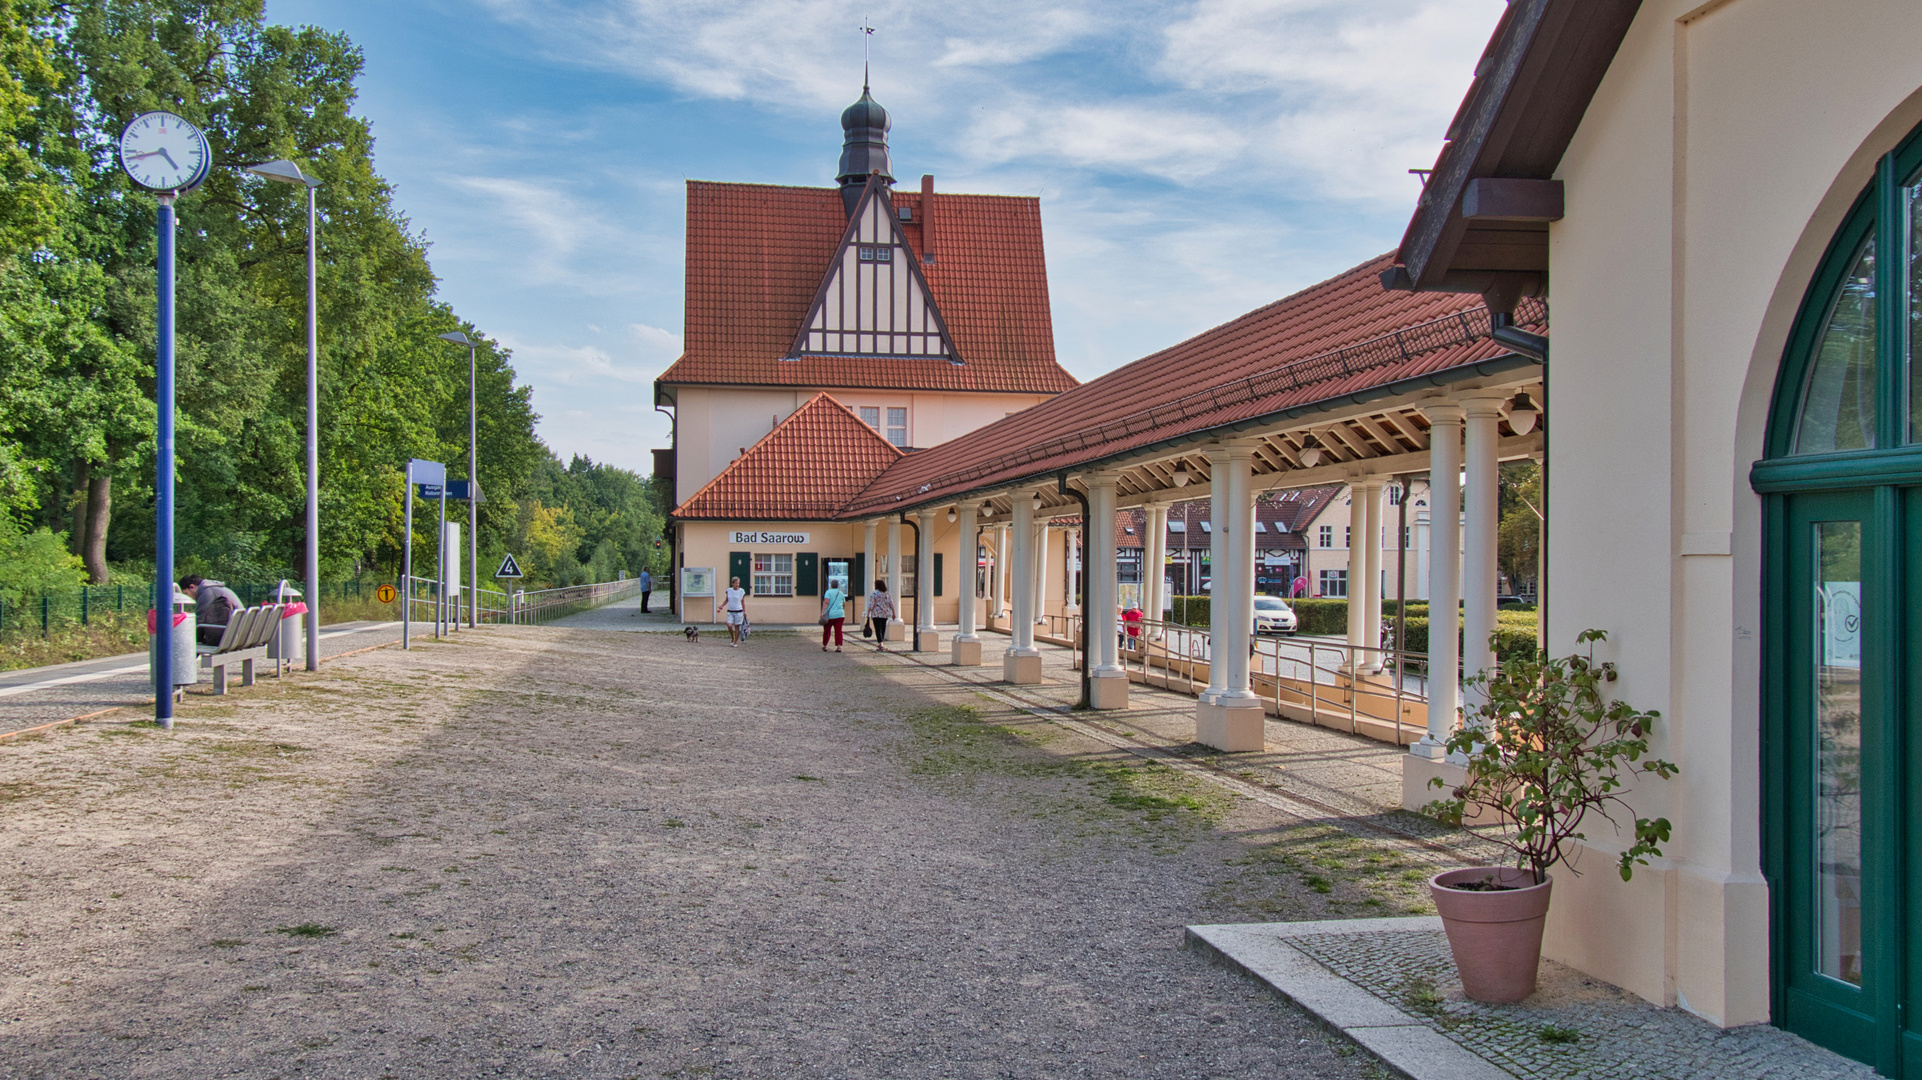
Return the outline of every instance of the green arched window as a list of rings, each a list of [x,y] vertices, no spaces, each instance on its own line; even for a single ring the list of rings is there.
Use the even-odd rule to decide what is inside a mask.
[[[1922,483],[1922,183],[1922,130],[1885,155],[1834,237],[1805,296],[1786,349],[1771,409],[1765,457],[1751,469],[1751,483],[1764,497],[1764,844],[1770,889],[1772,993],[1776,1023],[1891,1075],[1922,1078],[1922,902],[1922,799],[1922,722]]]
[[[1775,490],[1793,478],[1848,470],[1839,460],[1822,467],[1813,462],[1776,465],[1779,459],[1893,450],[1922,443],[1922,377],[1917,377],[1916,342],[1922,327],[1922,131],[1878,161],[1877,173],[1836,235],[1806,297],[1784,359],[1771,416],[1766,461],[1755,477],[1758,490]]]

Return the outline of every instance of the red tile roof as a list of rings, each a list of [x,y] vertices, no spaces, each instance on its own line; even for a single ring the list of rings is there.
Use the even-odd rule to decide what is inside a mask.
[[[1172,438],[1496,357],[1508,351],[1487,338],[1488,318],[1480,297],[1468,294],[1384,292],[1378,275],[1393,264],[1392,253],[1375,259],[999,421],[899,461],[847,506],[844,516],[855,517],[1046,474]],[[1517,312],[1518,323],[1545,331],[1546,309],[1527,300]]]
[[[673,511],[676,517],[686,519],[824,520],[833,518],[846,502],[904,454],[831,396],[820,392]]]
[[[1039,204],[1036,198],[935,193],[934,266],[922,266],[935,302],[954,337],[962,365],[931,358],[813,357],[784,361],[847,226],[846,213],[838,189],[689,181],[687,192],[684,355],[657,380],[663,384],[742,385],[818,388],[877,388],[1054,394],[1078,385],[1055,360]],[[916,221],[903,227],[911,247],[923,245],[921,194],[896,191],[893,206],[912,208]]]

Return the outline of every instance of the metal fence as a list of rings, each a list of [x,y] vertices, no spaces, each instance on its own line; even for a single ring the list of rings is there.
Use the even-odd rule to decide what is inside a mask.
[[[416,577],[409,580],[408,616],[430,632],[439,619],[454,627],[466,625],[471,611],[474,622],[483,625],[515,624],[528,625],[544,623],[635,595],[641,590],[638,578],[541,590],[505,592],[481,587],[475,595],[464,589],[452,590],[443,598],[437,581]]]
[[[16,600],[0,599],[0,638],[47,637],[54,633],[127,617],[143,619],[152,606],[153,585],[144,583],[135,585],[114,584],[31,591]],[[371,579],[321,583],[319,600],[323,610],[331,599],[371,597],[380,582]],[[272,601],[280,582],[227,584],[248,607]]]

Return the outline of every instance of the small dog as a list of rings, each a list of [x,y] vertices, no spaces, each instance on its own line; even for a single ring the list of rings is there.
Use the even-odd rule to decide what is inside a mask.
[[[698,642],[700,637],[700,628],[695,625],[688,625],[684,627],[683,632],[687,640],[691,642]]]

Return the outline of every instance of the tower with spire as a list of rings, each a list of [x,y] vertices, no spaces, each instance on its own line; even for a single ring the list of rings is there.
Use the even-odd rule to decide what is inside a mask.
[[[894,183],[887,141],[891,120],[886,110],[872,97],[865,70],[861,98],[844,110],[841,117],[844,139],[837,178],[846,212],[851,217],[870,175],[878,176],[881,184],[890,186]]]

